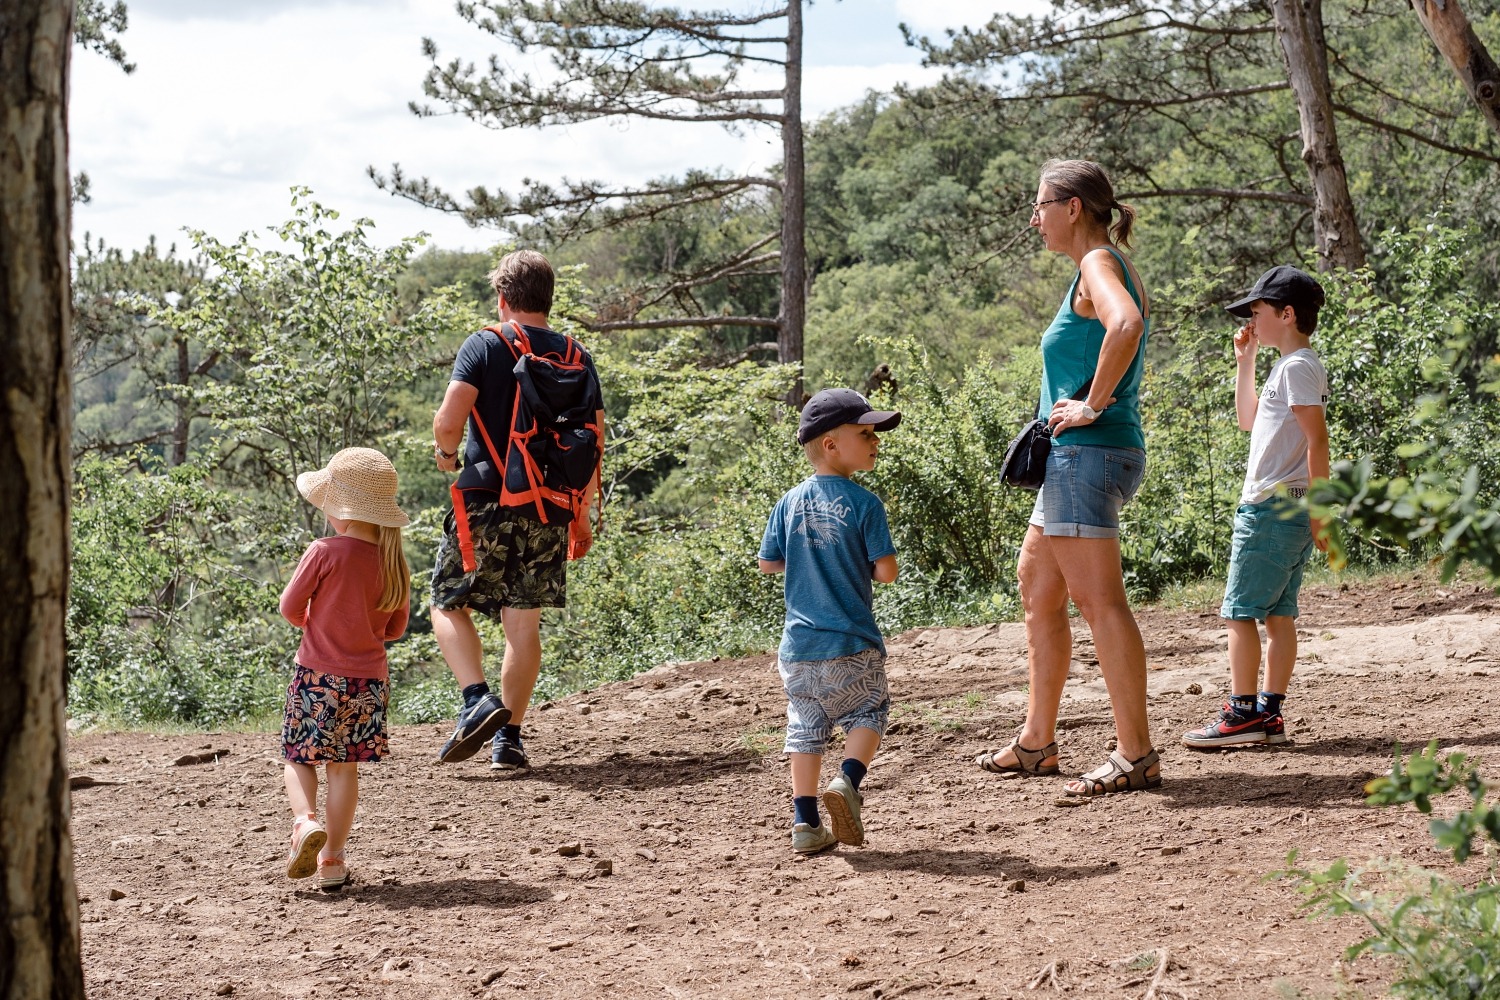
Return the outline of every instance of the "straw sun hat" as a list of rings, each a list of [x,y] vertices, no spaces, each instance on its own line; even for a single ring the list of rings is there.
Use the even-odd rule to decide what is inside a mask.
[[[355,447],[342,450],[335,454],[324,469],[300,474],[296,481],[298,490],[308,502],[330,516],[346,520],[357,520],[383,526],[401,527],[410,523],[409,517],[396,505],[397,473],[388,458],[380,452],[369,448]]]

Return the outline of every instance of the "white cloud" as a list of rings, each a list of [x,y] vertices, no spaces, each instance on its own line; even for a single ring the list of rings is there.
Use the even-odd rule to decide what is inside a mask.
[[[967,27],[978,28],[986,24],[998,13],[1017,15],[1040,15],[1050,13],[1053,9],[1049,0],[894,0],[898,19],[918,34],[939,37],[948,29]]]
[[[371,236],[384,244],[425,229],[441,247],[485,247],[496,235],[380,192],[364,173],[371,164],[382,172],[398,161],[406,173],[460,193],[478,184],[514,192],[523,180],[598,179],[631,183],[699,167],[760,172],[779,157],[779,140],[765,127],[734,135],[712,125],[602,122],[540,130],[497,132],[457,117],[418,119],[407,111],[430,64],[419,49],[422,37],[433,37],[444,60],[457,56],[483,64],[494,42],[459,19],[448,0],[388,0],[377,6],[344,1],[257,7],[255,16],[227,22],[218,7],[187,7],[183,0],[143,0],[131,6],[131,25],[121,40],[138,69],[130,76],[91,52],[75,56],[70,121],[72,167],[90,173],[92,203],[76,208],[74,227],[126,248],[142,246],[150,234],[186,249],[182,227],[198,228],[224,240],[282,222],[290,213],[288,188],[308,184],[319,200],[349,216],[369,216],[379,224]],[[884,60],[875,65],[810,65],[805,69],[804,114],[809,120],[860,99],[867,89],[887,90],[898,80],[921,82],[937,75],[918,66],[915,52],[909,64]]]

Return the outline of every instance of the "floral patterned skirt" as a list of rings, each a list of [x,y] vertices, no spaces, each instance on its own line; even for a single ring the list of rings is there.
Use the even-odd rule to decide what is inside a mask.
[[[389,681],[367,678],[350,678],[310,669],[298,664],[287,692],[283,731],[283,755],[288,762],[306,764],[379,761],[388,754],[386,720],[389,692]]]

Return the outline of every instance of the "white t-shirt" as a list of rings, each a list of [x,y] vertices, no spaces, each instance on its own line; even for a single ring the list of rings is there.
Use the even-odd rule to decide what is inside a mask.
[[[1308,347],[1283,356],[1272,367],[1260,395],[1252,431],[1247,472],[1240,503],[1257,503],[1272,495],[1279,485],[1306,487],[1309,483],[1307,463],[1308,442],[1292,410],[1292,406],[1317,405],[1326,407],[1328,399],[1327,374],[1317,354]]]

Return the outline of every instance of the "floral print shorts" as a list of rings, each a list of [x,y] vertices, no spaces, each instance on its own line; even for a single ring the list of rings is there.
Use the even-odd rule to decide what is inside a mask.
[[[285,760],[294,763],[307,764],[379,761],[388,754],[386,720],[389,692],[389,681],[366,678],[351,678],[313,670],[297,664],[287,694],[282,739]]]

